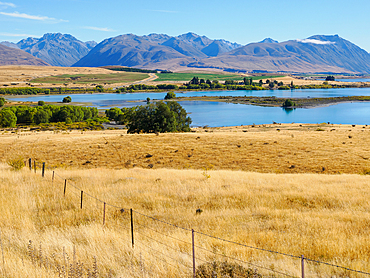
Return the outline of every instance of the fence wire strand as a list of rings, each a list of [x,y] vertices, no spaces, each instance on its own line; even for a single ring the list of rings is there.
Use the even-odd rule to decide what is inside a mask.
[[[136,223],[138,225],[142,227],[144,227],[153,231],[157,233],[170,238],[181,242],[189,245],[192,245],[192,243],[185,241],[169,235],[158,231],[158,230],[152,228],[146,225],[141,224],[135,220],[134,223]]]
[[[138,233],[143,236],[162,245],[175,251],[188,256],[191,257],[191,255],[182,251],[179,250],[171,246],[164,243],[149,236],[145,235],[145,234],[138,231],[135,232]]]
[[[296,276],[292,276],[290,275],[279,271],[273,270],[269,268],[259,265],[249,262],[239,259],[222,254],[215,252],[199,246],[197,245],[195,245],[196,248],[209,252],[213,254],[237,261],[243,263],[256,267],[261,269],[268,270],[268,271],[283,275],[287,277],[297,278]]]

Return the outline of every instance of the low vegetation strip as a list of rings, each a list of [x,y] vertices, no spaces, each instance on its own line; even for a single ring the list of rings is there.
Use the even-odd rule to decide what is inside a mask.
[[[29,95],[46,94],[50,94],[50,89],[46,89],[30,87],[18,87],[16,88],[0,88],[0,95]]]

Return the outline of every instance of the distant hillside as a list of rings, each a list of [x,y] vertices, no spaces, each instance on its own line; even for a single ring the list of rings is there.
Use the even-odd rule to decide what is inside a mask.
[[[70,66],[75,63],[87,54],[92,48],[96,46],[96,42],[90,41],[85,43],[81,41],[70,35],[66,34],[55,33],[53,34],[46,34],[41,38],[28,38],[21,41],[16,44],[21,49],[45,61],[53,66]]]
[[[98,66],[117,65],[131,67],[137,67],[155,69],[169,69],[181,67],[186,67],[187,64],[212,56],[216,56],[220,54],[234,49],[241,46],[241,45],[223,40],[212,40],[204,36],[200,36],[193,33],[188,33],[176,37],[172,37],[164,34],[152,34],[145,36],[138,36],[131,34],[123,35],[105,40],[99,44],[87,55],[73,66]],[[217,42],[215,47],[209,47],[213,42]]]
[[[44,61],[35,57],[28,53],[19,49],[15,48],[8,47],[2,44],[0,44],[0,65],[29,65],[44,66],[48,66],[48,64]]]
[[[2,41],[1,43],[0,41],[0,44],[8,47],[13,48],[19,49],[19,46],[18,48],[17,44],[10,42],[6,41]]]

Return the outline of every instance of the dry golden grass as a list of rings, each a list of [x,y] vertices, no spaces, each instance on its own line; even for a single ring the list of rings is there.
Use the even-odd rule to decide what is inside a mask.
[[[17,83],[21,83],[17,86],[25,86],[25,83],[33,79],[43,77],[55,75],[72,74],[109,74],[113,72],[107,69],[99,68],[91,68],[65,67],[43,66],[19,66],[9,65],[7,66],[0,66],[0,84],[7,84],[10,82]]]
[[[366,172],[370,167],[370,127],[366,126],[332,125],[327,124],[313,125],[286,124],[280,125],[276,124],[256,127],[247,126],[231,128],[219,128],[197,129],[196,132],[183,134],[145,134],[127,135],[124,130],[96,132],[92,131],[52,132],[40,132],[20,131],[13,133],[9,132],[0,134],[0,161],[4,162],[15,157],[33,158],[39,160],[47,161],[49,166],[62,166],[84,168],[99,167],[118,168],[147,167],[160,168],[185,169],[225,169],[251,171],[270,173],[352,173],[356,174]],[[153,157],[146,157],[149,153]]]
[[[82,262],[85,273],[93,271],[94,257],[97,262],[100,277],[191,277],[191,244],[191,232],[168,225],[134,213],[135,225],[135,249],[131,248],[130,226],[128,210],[121,212],[119,208],[132,208],[136,211],[189,229],[249,245],[299,256],[303,254],[307,257],[369,272],[370,268],[370,242],[368,238],[370,230],[370,204],[369,177],[364,175],[268,174],[221,170],[217,171],[160,169],[154,170],[134,168],[117,170],[101,168],[84,170],[74,169],[56,169],[56,180],[51,184],[51,171],[47,171],[45,179],[25,168],[20,171],[12,171],[6,164],[0,164],[0,227],[5,266],[0,260],[0,276],[11,277],[88,277],[75,274],[69,276],[57,275],[55,269],[81,269]],[[229,256],[292,275],[300,276],[300,260],[230,244],[195,233],[197,265],[209,261],[224,261]],[[306,263],[306,277],[364,277],[332,267]],[[83,208],[80,210],[80,192],[73,185],[117,207],[107,206],[106,225],[102,226],[103,204],[85,194]],[[59,176],[68,179],[66,197],[62,197],[64,182]],[[272,272],[253,266],[261,273],[271,277]],[[204,211],[200,214],[195,214],[198,208]]]

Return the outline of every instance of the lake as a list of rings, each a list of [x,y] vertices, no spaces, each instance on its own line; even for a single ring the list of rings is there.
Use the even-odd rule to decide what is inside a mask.
[[[269,124],[273,122],[286,123],[316,123],[329,122],[337,124],[370,124],[370,102],[364,102],[342,103],[326,107],[322,107],[307,109],[302,108],[291,110],[285,110],[279,107],[265,107],[217,102],[189,101],[181,101],[181,105],[186,109],[193,121],[192,126],[228,126],[258,124]],[[191,91],[182,93],[176,92],[177,96],[260,96],[271,96],[288,98],[292,97],[330,97],[349,96],[370,95],[370,88],[346,88],[342,89],[317,89],[291,90],[285,91],[277,90],[255,91],[199,91],[195,92]],[[137,105],[142,105],[146,103],[144,100],[148,97],[152,99],[163,99],[166,93],[139,93],[117,94],[70,94],[73,102],[89,103],[89,105],[101,109],[106,109],[110,107],[131,107]],[[15,101],[37,101],[42,100],[48,102],[60,102],[66,95],[43,95],[41,96],[34,96],[6,97],[7,99]],[[141,100],[141,102],[129,102]]]

